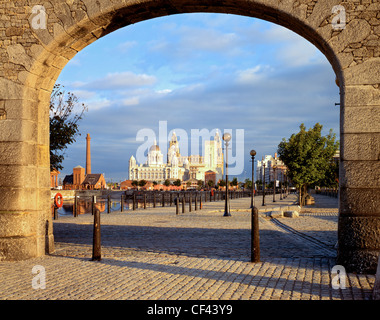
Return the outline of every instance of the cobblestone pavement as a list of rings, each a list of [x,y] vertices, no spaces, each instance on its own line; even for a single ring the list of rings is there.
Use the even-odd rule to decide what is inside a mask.
[[[249,198],[231,200],[231,217],[223,217],[224,202],[204,202],[202,210],[175,215],[175,207],[154,208],[101,214],[102,261],[91,261],[92,249],[93,216],[88,214],[77,217],[62,216],[54,221],[55,253],[44,257],[18,262],[0,262],[0,299],[59,299],[82,300],[95,299],[192,300],[196,299],[309,300],[367,300],[371,298],[375,275],[346,274],[345,288],[333,289],[333,281],[338,276],[331,271],[335,264],[337,233],[337,200],[322,196],[316,196],[317,205],[304,208],[300,217],[271,219],[261,211],[259,219],[261,263],[250,263],[250,234],[251,222]],[[275,202],[276,206],[292,204],[296,196],[289,196],[284,200]],[[45,274],[45,289],[34,289],[42,286],[41,277]],[[43,266],[39,273],[32,268],[36,266]],[[275,205],[269,200],[266,208]],[[256,203],[260,210],[265,209],[258,204]]]

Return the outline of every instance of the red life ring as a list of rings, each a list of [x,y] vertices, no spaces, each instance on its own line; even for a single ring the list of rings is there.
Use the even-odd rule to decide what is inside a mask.
[[[62,207],[63,203],[63,196],[59,193],[57,193],[54,198],[54,202],[56,207],[58,208]],[[58,200],[59,199],[61,200]]]

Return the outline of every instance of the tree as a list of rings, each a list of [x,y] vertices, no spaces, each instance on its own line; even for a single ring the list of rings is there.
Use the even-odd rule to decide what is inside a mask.
[[[137,180],[133,180],[131,184],[133,185],[131,186],[137,187],[138,185],[138,181]]]
[[[248,178],[246,178],[244,182],[244,188],[247,189],[252,189],[252,181]]]
[[[178,179],[174,181],[173,184],[175,186],[176,186],[180,187],[181,185],[181,181],[182,180]]]
[[[234,177],[230,183],[231,185],[236,187],[237,185],[238,187],[238,181],[237,177]]]
[[[143,179],[138,181],[138,185],[141,187],[144,187],[146,185],[147,181]]]
[[[220,181],[219,179],[218,185],[219,187],[223,187],[226,186],[226,181],[222,179]]]
[[[76,141],[76,137],[80,135],[78,123],[83,117],[85,111],[87,111],[87,107],[83,104],[80,104],[77,97],[72,93],[63,91],[63,86],[56,84],[53,89],[50,101],[50,169],[52,170],[56,169],[59,170],[63,169],[62,163],[64,159],[64,151],[68,146]]]
[[[317,123],[307,131],[304,124],[300,124],[300,131],[296,134],[292,134],[288,141],[284,138],[278,146],[278,153],[280,158],[288,168],[288,176],[297,187],[299,191],[299,203],[301,207],[304,203],[308,186],[315,185],[321,182],[326,178],[332,158],[339,146],[339,142],[336,140],[336,136],[331,129],[327,136],[322,136],[321,133],[323,126]]]
[[[208,180],[207,184],[209,188],[211,188],[215,186],[215,182],[212,180]]]
[[[164,181],[164,185],[168,187],[169,185],[170,187],[170,180],[167,179]]]

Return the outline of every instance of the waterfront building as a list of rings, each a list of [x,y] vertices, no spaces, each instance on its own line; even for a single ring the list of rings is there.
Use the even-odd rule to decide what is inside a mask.
[[[276,180],[278,187],[279,181],[285,181],[286,177],[286,170],[287,168],[283,162],[278,157],[277,153],[275,153],[274,156],[270,155],[266,155],[262,157],[262,160],[257,160],[256,175],[256,180],[264,181],[264,164],[265,166],[265,183],[267,184]],[[273,166],[276,166],[276,170],[274,170]]]
[[[210,171],[215,172],[216,178],[221,180],[223,173],[223,152],[221,139],[218,131],[214,135],[214,140],[206,140],[203,155],[195,155],[185,156],[181,155],[178,140],[174,131],[169,144],[166,163],[164,157],[156,141],[153,144],[148,151],[147,160],[145,164],[138,164],[134,156],[131,156],[129,162],[129,180],[142,180],[161,182],[167,180],[174,181],[178,179],[182,181],[195,180],[200,180],[205,181],[205,172]]]
[[[90,141],[91,139],[89,134],[87,134],[86,141],[86,169],[79,165],[73,168],[73,174],[69,175],[66,175],[63,181],[63,190],[73,190],[88,189],[92,190],[97,189],[106,189],[106,184],[105,179],[103,174],[91,174],[91,164]]]

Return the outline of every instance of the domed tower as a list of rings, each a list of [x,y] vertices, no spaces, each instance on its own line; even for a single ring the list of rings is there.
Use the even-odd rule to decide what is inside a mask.
[[[150,148],[148,154],[147,161],[147,165],[150,166],[159,166],[163,165],[163,156],[159,147],[157,144],[156,140],[155,140],[153,145]]]

